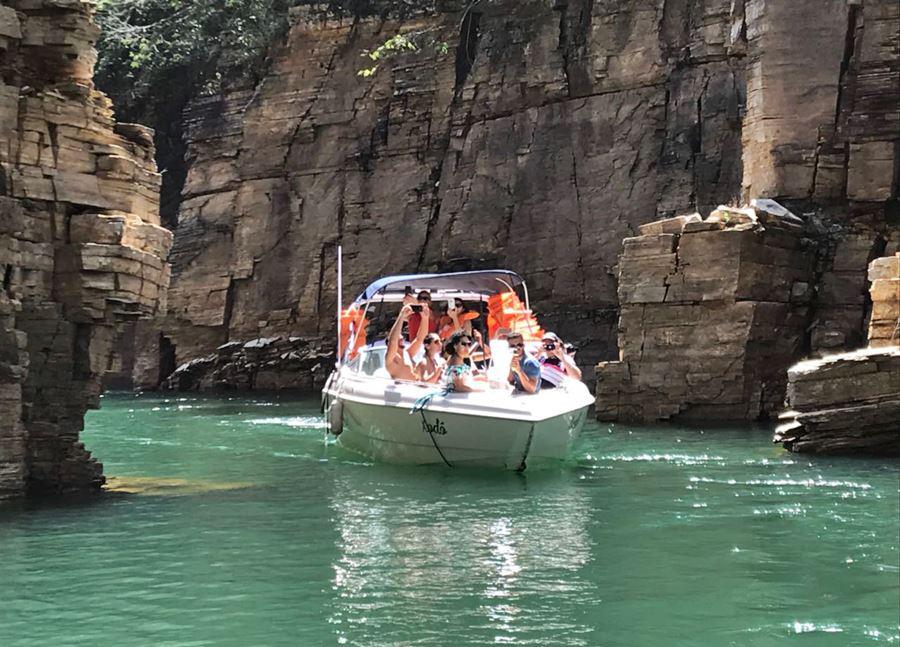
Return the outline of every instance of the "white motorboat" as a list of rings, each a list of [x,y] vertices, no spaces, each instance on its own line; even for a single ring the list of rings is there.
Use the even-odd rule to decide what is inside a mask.
[[[488,371],[503,377],[497,388],[482,392],[448,393],[439,386],[392,379],[385,368],[386,347],[383,341],[361,347],[353,359],[340,362],[323,389],[323,402],[331,429],[340,445],[374,459],[400,464],[498,467],[520,471],[541,462],[566,458],[585,423],[587,410],[594,400],[586,386],[578,380],[566,378],[558,388],[544,389],[535,394],[513,393],[505,386],[509,356]],[[373,282],[353,304],[365,312],[372,304],[399,303],[410,286],[414,291],[429,290],[434,301],[457,298],[469,301],[487,301],[490,296],[521,287],[528,301],[523,279],[510,271],[486,271],[390,277]],[[490,342],[496,358],[503,356],[503,341]]]

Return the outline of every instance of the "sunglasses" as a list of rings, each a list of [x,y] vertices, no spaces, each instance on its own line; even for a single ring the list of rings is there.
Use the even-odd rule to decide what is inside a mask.
[[[521,343],[511,344],[510,347],[513,348],[524,348],[525,346],[524,342],[519,342]]]
[[[459,341],[458,344],[459,345],[467,346],[468,347],[473,345],[475,343],[472,341]]]
[[[426,344],[430,344],[439,343],[440,341],[440,339],[434,338],[432,339],[426,339],[424,343]]]

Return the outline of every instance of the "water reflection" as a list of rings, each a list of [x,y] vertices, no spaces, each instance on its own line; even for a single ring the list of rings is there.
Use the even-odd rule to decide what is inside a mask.
[[[899,644],[900,466],[893,462],[791,457],[771,447],[768,435],[740,429],[709,434],[683,429],[600,428],[590,423],[576,458],[556,468],[521,476],[458,470],[391,468],[323,444],[317,400],[301,404],[195,398],[187,402],[129,396],[108,399],[90,420],[84,440],[112,473],[152,487],[142,495],[109,497],[98,505],[0,509],[0,646],[45,645],[329,645],[572,645],[698,647],[800,643],[824,647],[866,644]]]
[[[381,621],[378,633],[383,644],[410,640],[408,626],[423,627],[416,644],[448,644],[454,636],[478,643],[518,642],[524,635],[543,644],[582,644],[576,637],[594,631],[587,623],[569,617],[560,597],[593,595],[594,584],[579,572],[590,559],[591,544],[587,528],[591,514],[589,497],[566,476],[532,478],[501,475],[446,480],[437,474],[422,472],[422,486],[412,491],[385,481],[379,484],[338,474],[330,504],[334,522],[342,540],[339,557],[333,562],[335,603],[330,619],[340,641],[353,641],[358,626],[371,624],[373,611],[390,608],[390,622]],[[471,490],[480,486],[484,494],[472,499]],[[552,593],[555,605],[544,603]],[[366,633],[366,642],[371,645],[372,633]]]

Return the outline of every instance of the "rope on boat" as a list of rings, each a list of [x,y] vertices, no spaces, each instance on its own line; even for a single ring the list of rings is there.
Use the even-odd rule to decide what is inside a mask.
[[[516,471],[519,472],[523,472],[526,468],[526,460],[530,450],[533,438],[535,424],[533,423],[530,428],[529,433],[524,451],[522,457],[521,461]]]
[[[432,428],[427,422],[425,417],[424,410],[435,396],[446,396],[450,391],[450,387],[440,391],[436,391],[425,395],[417,399],[414,403],[409,413],[410,416],[417,412],[421,415],[424,428],[430,436],[433,445],[443,461],[447,466],[452,468],[453,466],[446,458],[436,441]]]

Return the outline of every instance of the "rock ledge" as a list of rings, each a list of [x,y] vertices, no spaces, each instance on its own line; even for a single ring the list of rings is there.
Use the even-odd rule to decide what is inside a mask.
[[[777,428],[774,440],[792,451],[828,454],[874,454],[886,456],[900,456],[900,347],[891,347],[863,349],[799,363],[788,371],[788,404],[792,409],[781,416],[788,421]]]

